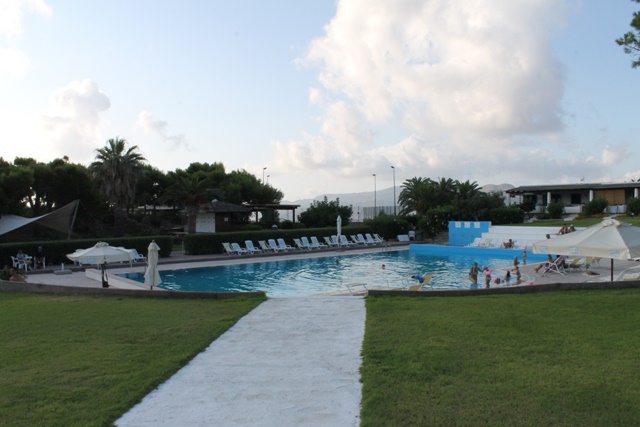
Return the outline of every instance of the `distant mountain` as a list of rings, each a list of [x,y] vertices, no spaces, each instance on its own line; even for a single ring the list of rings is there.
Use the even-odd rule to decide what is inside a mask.
[[[385,189],[381,189],[376,192],[374,198],[374,192],[344,193],[340,194],[336,193],[330,193],[318,196],[312,199],[302,199],[291,201],[282,201],[283,204],[297,204],[301,206],[297,213],[305,211],[314,201],[322,201],[326,195],[328,201],[339,199],[341,205],[352,205],[354,214],[359,211],[362,212],[363,208],[370,208],[375,206],[379,208],[384,206],[391,207],[393,206],[394,195],[393,186]],[[479,188],[484,192],[504,192],[509,189],[514,188],[511,184],[488,184]],[[401,191],[401,187],[396,187],[395,197],[398,197]]]
[[[497,185],[493,184],[488,184],[480,188],[482,191],[488,193],[496,192],[500,193],[500,192],[504,193],[505,191],[516,187],[510,184],[501,184]]]

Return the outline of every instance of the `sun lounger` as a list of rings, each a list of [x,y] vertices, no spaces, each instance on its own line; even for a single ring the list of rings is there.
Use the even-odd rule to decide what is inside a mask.
[[[243,248],[237,243],[231,243],[231,248],[236,254],[241,255],[248,254],[249,252],[247,249]]]
[[[297,249],[302,250],[309,250],[310,248],[304,245],[300,239],[296,238],[293,239],[295,245]]]
[[[368,245],[369,243],[367,242],[362,234],[357,234],[356,237],[357,242],[362,245]]]
[[[319,242],[316,236],[312,236],[311,239],[311,247],[317,249],[322,249],[327,248],[327,245],[323,244]]]
[[[283,238],[279,238],[277,239],[278,249],[279,247],[281,251],[286,251],[295,249],[291,246],[286,244]]]
[[[309,249],[315,249],[306,236],[302,236],[304,237],[301,237],[301,241],[303,245]]]
[[[266,241],[262,240],[261,239],[258,243],[263,252],[273,252],[274,250],[269,246],[268,245]]]
[[[286,248],[280,248],[274,239],[268,239],[268,242],[269,248],[275,252],[279,252],[286,251]]]
[[[418,276],[418,275],[412,277],[411,279],[416,282],[416,283],[408,287],[407,290],[412,291],[418,291],[422,290],[425,286],[429,286],[431,282],[433,275],[432,273],[426,273],[422,276]]]
[[[245,243],[246,250],[251,254],[260,253],[264,252],[260,249],[256,248],[251,240],[246,240]]]
[[[332,236],[324,236],[323,238],[325,242],[328,247],[334,247],[338,245],[332,238]]]
[[[564,266],[566,258],[566,256],[558,256],[554,261],[549,263],[545,266],[543,271],[543,275],[547,273],[547,272],[551,272],[563,275],[565,274],[565,270]]]
[[[340,246],[345,247],[347,247],[355,245],[355,243],[351,242],[350,243],[345,235],[340,235],[339,238],[339,242]]]
[[[225,251],[227,255],[234,255],[236,254],[232,248],[231,247],[230,243],[226,242],[223,242],[222,244]]]

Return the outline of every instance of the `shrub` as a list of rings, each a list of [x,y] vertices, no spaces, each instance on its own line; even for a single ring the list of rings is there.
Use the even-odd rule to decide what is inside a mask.
[[[552,201],[548,204],[546,209],[552,219],[561,219],[564,212],[565,204],[561,201]]]
[[[593,216],[597,215],[602,214],[609,205],[607,200],[601,197],[597,197],[592,200],[584,204],[584,209],[585,215],[589,216]]]
[[[395,238],[398,234],[406,234],[409,229],[409,224],[407,220],[397,216],[381,214],[373,219],[368,219],[364,221],[365,225],[369,226],[374,233],[378,233],[385,239]]]
[[[511,224],[519,224],[524,222],[525,212],[520,208],[516,206],[503,206],[501,207],[487,210],[482,213],[479,220],[486,221],[491,221],[494,225]]]
[[[631,197],[627,202],[627,214],[634,216],[636,216],[640,214],[640,199],[636,197]]]

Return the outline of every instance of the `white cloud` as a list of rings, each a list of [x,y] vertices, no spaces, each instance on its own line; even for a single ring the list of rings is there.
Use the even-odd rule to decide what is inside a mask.
[[[300,141],[274,142],[275,159],[290,168],[314,167],[329,172],[330,166],[341,165],[344,174],[361,175],[378,166],[388,168],[390,163],[419,176],[445,176],[459,179],[500,175],[529,182],[541,167],[531,164],[531,150],[541,146],[550,160],[558,155],[554,145],[564,129],[562,105],[565,72],[551,45],[551,35],[562,26],[567,10],[564,0],[548,0],[522,3],[505,0],[435,0],[425,1],[343,0],[338,2],[336,16],[325,26],[325,35],[311,42],[307,56],[297,61],[318,68],[321,89],[310,89],[310,103],[322,108],[320,136],[307,136]],[[378,133],[376,129],[391,130]]]
[[[152,114],[145,110],[138,115],[137,124],[140,127],[147,133],[155,134],[161,137],[165,141],[169,143],[169,147],[173,149],[180,147],[187,149],[190,148],[185,136],[181,134],[177,135],[169,135],[166,130],[168,124],[166,121],[158,120],[154,120]]]
[[[52,10],[50,6],[43,0],[0,0],[0,73],[6,73],[14,77],[22,75],[28,68],[30,63],[27,55],[19,48],[18,43],[23,33],[22,22],[24,13],[34,13],[46,16],[51,16]]]
[[[0,46],[0,73],[4,72],[10,76],[17,77],[24,74],[29,67],[30,62],[24,52],[14,48],[6,48]]]
[[[43,117],[44,127],[56,149],[62,155],[67,155],[74,161],[80,162],[90,160],[95,149],[102,145],[101,136],[101,130],[103,123],[103,115],[111,106],[109,98],[100,89],[97,83],[90,79],[85,79],[81,81],[72,81],[65,86],[54,91],[50,96],[50,102],[49,113]]]

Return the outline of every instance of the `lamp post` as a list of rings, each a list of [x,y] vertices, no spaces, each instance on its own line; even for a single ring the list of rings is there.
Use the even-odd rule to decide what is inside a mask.
[[[263,186],[265,183],[265,170],[267,169],[266,165],[264,168],[263,166],[263,178],[262,176]]]
[[[267,175],[266,180],[267,186],[268,184],[270,175]]]
[[[396,210],[396,194],[395,175],[395,168],[392,164],[391,166],[393,173],[393,191],[394,197],[393,201],[394,205],[394,216],[396,216],[397,215]]]
[[[376,181],[376,174],[373,174],[374,180],[374,209],[373,218],[377,217],[376,216],[377,206],[377,200]]]

